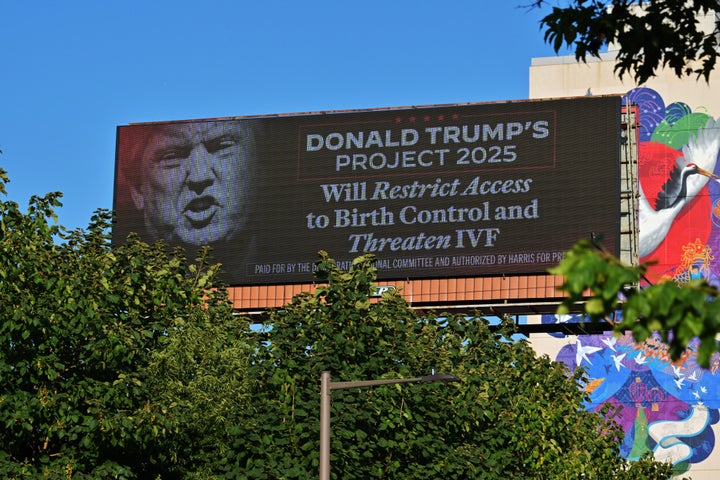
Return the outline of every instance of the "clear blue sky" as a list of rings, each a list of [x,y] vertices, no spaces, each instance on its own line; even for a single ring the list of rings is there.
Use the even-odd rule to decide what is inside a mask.
[[[9,198],[25,206],[30,195],[63,191],[63,206],[58,212],[61,224],[71,228],[86,227],[95,208],[112,208],[116,126],[137,122],[327,110],[523,99],[528,96],[528,74],[531,58],[554,55],[539,29],[539,20],[546,11],[522,9],[531,0],[304,0],[195,0],[133,0],[111,1],[87,0],[0,0],[0,160],[0,165],[10,174]]]

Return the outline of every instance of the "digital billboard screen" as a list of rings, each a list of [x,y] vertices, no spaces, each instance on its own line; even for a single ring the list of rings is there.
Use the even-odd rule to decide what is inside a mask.
[[[376,254],[379,279],[429,278],[544,273],[579,239],[595,234],[611,252],[617,253],[619,238],[620,96],[603,96],[545,100],[452,105],[122,125],[117,130],[114,244],[123,243],[131,231],[147,242],[158,240],[187,248],[191,256],[199,245],[212,245],[214,258],[223,264],[223,280],[232,285],[271,284],[309,282],[318,250],[324,250],[343,265],[364,252]]]

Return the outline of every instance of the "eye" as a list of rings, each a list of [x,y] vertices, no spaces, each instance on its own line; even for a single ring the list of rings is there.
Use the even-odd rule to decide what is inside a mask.
[[[231,148],[237,145],[238,143],[237,139],[231,135],[224,135],[219,137],[215,138],[209,140],[204,143],[206,150],[210,153],[220,152],[227,149]]]
[[[158,150],[153,156],[153,163],[162,168],[174,168],[178,166],[183,159],[187,158],[189,153],[187,149],[175,147]]]

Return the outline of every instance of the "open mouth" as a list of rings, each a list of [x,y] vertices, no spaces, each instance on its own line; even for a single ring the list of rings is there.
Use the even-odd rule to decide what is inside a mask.
[[[193,228],[203,228],[211,222],[218,209],[219,204],[215,198],[211,196],[203,196],[205,197],[196,198],[190,201],[185,207],[184,214],[191,224]]]

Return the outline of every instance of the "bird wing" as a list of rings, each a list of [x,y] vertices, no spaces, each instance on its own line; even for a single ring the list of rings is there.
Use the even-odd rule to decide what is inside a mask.
[[[640,184],[639,185],[638,212],[639,229],[638,254],[640,258],[647,256],[655,250],[665,238],[672,225],[674,218],[687,202],[681,202],[677,203],[672,207],[659,210],[655,210],[648,201]]]
[[[668,208],[673,204],[682,188],[683,187],[681,177],[683,167],[677,163],[673,167],[668,179],[662,187],[661,191],[658,194],[655,204],[655,210],[660,210]]]
[[[699,130],[695,135],[691,135],[687,143],[682,149],[686,164],[694,163],[700,167],[711,172],[714,172],[720,147],[720,117],[717,121],[713,118],[709,118],[705,126]],[[688,199],[693,198],[707,183],[709,179],[703,175],[693,175],[687,178],[687,191],[686,195]]]

